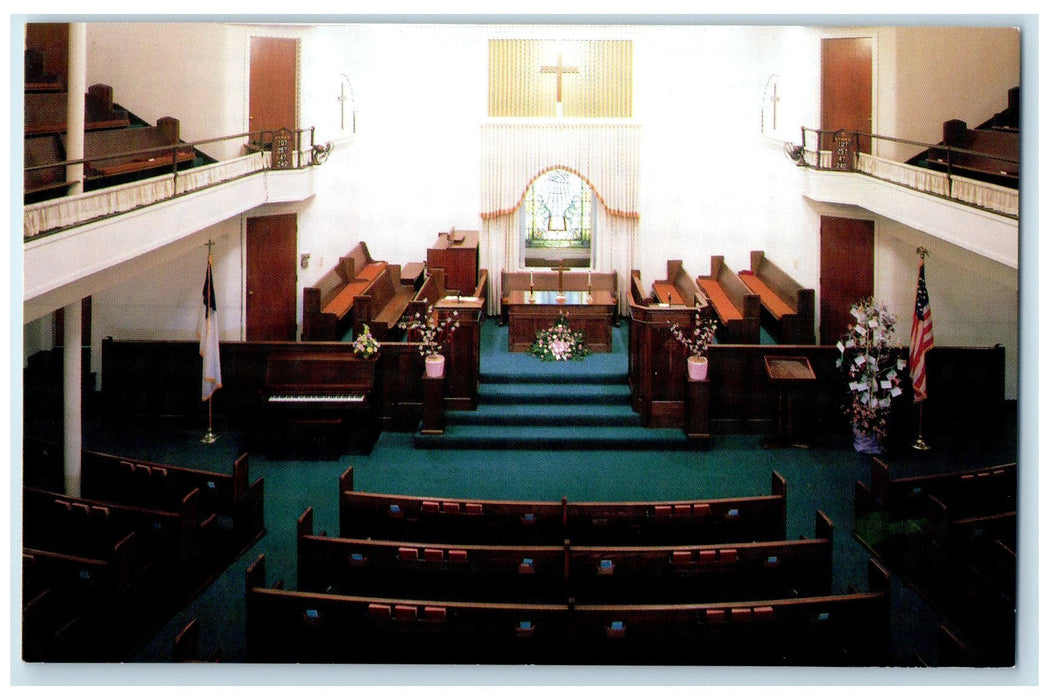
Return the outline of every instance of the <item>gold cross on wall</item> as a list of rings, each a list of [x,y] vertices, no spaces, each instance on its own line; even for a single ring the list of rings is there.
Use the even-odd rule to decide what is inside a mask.
[[[557,53],[557,64],[550,66],[540,66],[540,73],[552,73],[556,74],[556,103],[562,103],[562,82],[564,73],[579,73],[579,68],[575,66],[565,66],[563,63],[563,56],[561,52]]]

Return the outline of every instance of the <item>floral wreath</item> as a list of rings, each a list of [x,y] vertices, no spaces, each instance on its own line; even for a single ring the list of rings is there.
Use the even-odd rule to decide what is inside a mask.
[[[561,313],[548,330],[537,331],[535,341],[531,347],[531,352],[542,361],[582,360],[586,356],[590,354],[590,350],[586,347],[582,331],[574,331],[570,328],[565,314]]]

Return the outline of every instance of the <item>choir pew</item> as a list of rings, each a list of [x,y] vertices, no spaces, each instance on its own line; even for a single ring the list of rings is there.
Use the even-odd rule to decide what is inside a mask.
[[[297,529],[297,589],[305,591],[357,595],[379,595],[404,598],[425,597],[447,600],[462,600],[518,602],[560,602],[565,600],[568,571],[566,545],[485,545],[443,544],[333,537],[313,534],[313,510],[311,506],[300,516]]]
[[[696,277],[696,283],[710,308],[719,322],[721,333],[719,337],[723,342],[738,344],[757,344],[760,340],[760,297],[752,292],[726,264],[722,255],[711,255],[710,275]]]
[[[750,270],[740,272],[738,276],[751,291],[758,294],[770,328],[779,343],[788,344],[815,344],[815,318],[814,289],[804,288],[765,256],[763,251],[750,251]]]
[[[368,325],[373,336],[380,341],[386,340],[401,319],[416,294],[414,284],[402,284],[401,279],[401,264],[388,264],[353,301],[354,307],[353,327],[355,336],[361,334],[364,325]]]
[[[694,307],[698,305],[703,298],[694,280],[684,268],[681,260],[667,260],[667,279],[654,281],[652,286],[653,292],[652,296],[653,302],[661,306],[683,306]]]
[[[338,340],[341,328],[353,327],[352,315],[355,299],[364,292],[386,266],[386,262],[373,259],[364,241],[360,241],[345,256],[341,256],[335,267],[324,275],[315,284],[303,288],[303,320],[302,341]]]

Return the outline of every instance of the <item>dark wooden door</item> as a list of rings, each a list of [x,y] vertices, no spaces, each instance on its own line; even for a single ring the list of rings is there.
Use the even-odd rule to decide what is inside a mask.
[[[874,294],[874,221],[823,216],[821,220],[820,233],[821,246],[820,255],[820,344],[835,345],[853,319],[850,312],[852,304]]]
[[[294,214],[248,218],[246,233],[246,341],[296,341],[297,239],[297,220]]]
[[[249,131],[256,132],[285,128],[295,130],[296,123],[297,40],[267,37],[251,37],[249,89]],[[270,143],[272,137],[265,133],[262,138],[263,143]]]
[[[852,132],[870,133],[872,128],[872,41],[868,38],[823,39],[821,55],[822,75],[821,102],[821,127],[825,130],[837,130],[842,129]],[[860,137],[857,149],[866,153],[870,152],[870,137]],[[825,150],[832,150],[828,135],[820,145]]]

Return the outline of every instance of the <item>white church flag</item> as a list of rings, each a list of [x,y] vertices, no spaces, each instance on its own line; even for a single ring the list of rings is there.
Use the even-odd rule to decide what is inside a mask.
[[[200,340],[200,353],[203,359],[202,388],[202,401],[210,399],[215,390],[221,387],[222,380],[219,353],[219,326],[212,271],[212,258],[209,251],[206,275],[202,295],[202,303],[198,335]]]

